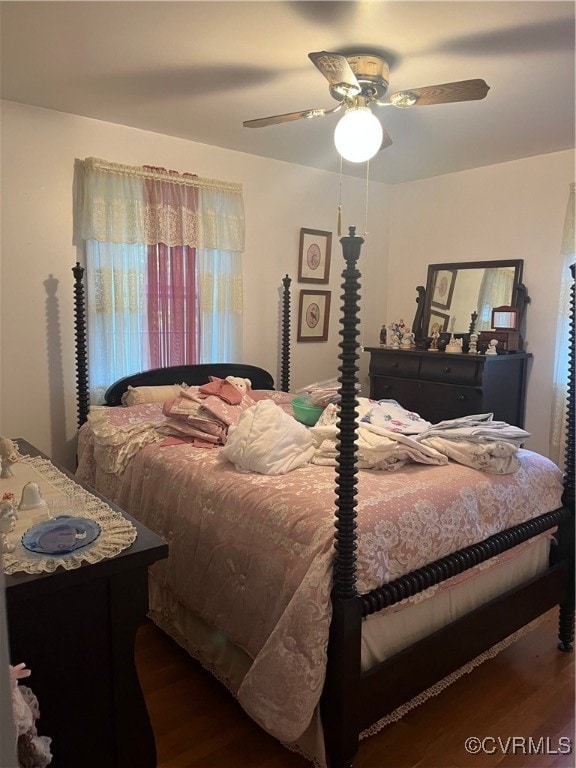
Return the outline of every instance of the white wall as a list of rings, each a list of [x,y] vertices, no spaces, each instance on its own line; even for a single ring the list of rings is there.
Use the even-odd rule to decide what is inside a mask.
[[[287,272],[293,277],[293,315],[297,309],[298,290],[311,285],[296,283],[300,227],[333,231],[332,264],[329,284],[317,287],[333,291],[329,338],[327,343],[296,343],[296,319],[292,323],[293,357],[291,369],[293,389],[337,374],[342,260],[336,229],[339,182],[338,175],[85,118],[3,101],[1,127],[2,193],[2,245],[0,267],[0,434],[27,439],[56,460],[70,467],[74,465],[76,418],[73,317],[73,278],[71,270],[79,256],[73,243],[73,185],[75,160],[94,155],[110,161],[136,165],[147,164],[196,173],[200,176],[242,183],[248,227],[244,260],[244,361],[270,369],[279,384],[279,319],[282,279]],[[370,183],[369,212],[370,231],[362,255],[368,279],[384,286],[386,263],[388,187]],[[365,182],[345,176],[342,190],[344,234],[350,225],[357,225],[357,234],[363,234],[365,218]],[[385,288],[381,288],[373,315],[366,310],[367,325],[380,323],[385,310]]]
[[[388,310],[390,319],[408,315],[407,298],[415,284],[426,284],[427,264],[438,262],[474,261],[490,259],[524,259],[523,279],[531,299],[526,316],[526,350],[533,354],[527,397],[526,428],[533,436],[526,447],[547,455],[551,408],[554,344],[559,298],[561,257],[559,252],[570,183],[574,181],[574,151],[564,151],[395,186],[392,195],[389,268]]]
[[[247,225],[246,253],[244,259],[244,361],[268,368],[279,382],[278,344],[282,278],[287,272],[293,277],[292,388],[337,375],[342,261],[336,230],[339,178],[333,174],[121,126],[9,102],[2,102],[1,140],[2,182],[2,249],[0,255],[0,434],[24,437],[58,461],[74,466],[76,420],[72,288],[71,268],[79,257],[73,243],[74,160],[92,156],[127,164],[152,164],[243,184]],[[352,224],[361,236],[368,230],[360,261],[362,306],[361,345],[377,345],[381,323],[402,317],[410,323],[415,311],[416,285],[425,284],[428,263],[507,258],[524,258],[524,279],[532,299],[527,311],[527,347],[534,355],[529,384],[526,427],[534,435],[528,447],[547,454],[553,363],[553,340],[560,282],[558,253],[569,184],[574,178],[574,151],[566,151],[394,186],[370,183],[367,218],[364,181],[344,176],[342,194],[344,234]],[[318,286],[333,292],[328,343],[295,343],[298,290],[310,286],[296,283],[300,227],[333,231],[332,265],[329,286]],[[361,356],[362,394],[368,394],[367,354]]]

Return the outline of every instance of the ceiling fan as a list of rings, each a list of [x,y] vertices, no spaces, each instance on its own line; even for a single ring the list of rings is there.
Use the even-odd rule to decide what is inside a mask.
[[[489,87],[483,79],[473,79],[417,88],[395,92],[385,99],[389,84],[389,64],[383,56],[374,53],[346,55],[324,51],[308,53],[309,58],[328,81],[331,96],[340,103],[332,109],[316,108],[245,121],[243,127],[256,128],[303,119],[313,119],[333,114],[344,109],[346,113],[337,126],[337,132],[348,116],[353,118],[360,117],[371,121],[377,133],[372,141],[378,144],[369,156],[373,156],[378,150],[392,145],[392,140],[371,112],[370,105],[404,108],[482,99],[487,95]],[[340,152],[345,157],[338,145],[337,134],[334,139]],[[358,162],[370,158],[362,156],[362,160],[352,160]]]

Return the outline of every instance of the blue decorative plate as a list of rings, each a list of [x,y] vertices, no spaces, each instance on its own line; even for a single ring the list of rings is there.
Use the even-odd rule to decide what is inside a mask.
[[[64,555],[86,546],[96,540],[100,534],[101,528],[95,521],[84,518],[62,515],[33,526],[24,533],[22,540],[23,546],[30,551],[42,554],[57,555]]]

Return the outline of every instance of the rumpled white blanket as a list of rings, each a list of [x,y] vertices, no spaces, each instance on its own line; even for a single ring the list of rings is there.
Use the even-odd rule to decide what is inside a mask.
[[[467,440],[461,438],[453,440],[440,437],[430,437],[422,440],[422,444],[436,450],[456,462],[484,472],[499,474],[508,474],[516,472],[521,466],[517,455],[518,449],[513,442],[497,441],[490,441],[482,442]]]
[[[368,411],[359,420],[382,427],[392,432],[411,435],[421,433],[431,428],[432,424],[416,413],[405,409],[395,400],[388,399],[380,400],[376,403],[364,398],[359,398],[361,409]]]
[[[482,443],[489,441],[503,441],[514,444],[518,449],[532,434],[520,428],[501,421],[494,420],[492,412],[485,414],[477,414],[439,422],[418,435],[418,440],[425,440],[432,437],[439,437],[449,440],[461,440]]]
[[[429,426],[429,422],[425,422],[416,414],[406,411],[394,401],[388,401],[384,408],[379,409],[377,404],[365,398],[358,398],[358,414],[359,418],[356,441],[357,451],[356,455],[358,468],[369,469],[396,470],[410,462],[438,465],[448,464],[448,458],[431,447],[420,443],[403,432],[413,428],[415,435],[425,425]],[[312,463],[322,465],[335,465],[338,454],[337,446],[338,438],[338,406],[332,403],[324,410],[315,426],[309,429],[314,441],[315,450]],[[373,416],[378,423],[370,422]],[[388,428],[396,426],[398,431]]]
[[[492,412],[486,414],[477,414],[440,422],[419,434],[416,439],[425,445],[438,451],[454,461],[481,471],[499,474],[509,474],[517,471],[521,466],[516,454],[518,450],[530,435],[525,430],[501,421],[494,421]]]
[[[232,462],[238,470],[268,475],[278,475],[287,473],[310,462],[314,454],[313,440],[309,430],[284,411],[271,400],[262,400],[244,411],[236,424],[229,428],[227,443],[220,451],[220,456]]]
[[[393,400],[383,400],[376,403],[365,398],[358,398],[357,459],[359,468],[370,469],[395,470],[410,462],[443,465],[449,459],[481,471],[499,474],[509,474],[517,471],[521,465],[516,456],[518,449],[530,435],[526,430],[493,419],[493,413],[477,414],[432,424],[415,413],[408,411]],[[337,441],[338,405],[329,405],[311,431],[316,449],[312,463],[324,465],[335,465],[338,456]]]

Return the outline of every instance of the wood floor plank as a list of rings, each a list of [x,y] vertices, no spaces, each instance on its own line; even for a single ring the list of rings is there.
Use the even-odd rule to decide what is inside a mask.
[[[560,653],[556,647],[557,611],[551,611],[538,626],[511,646],[460,679],[440,694],[406,714],[403,719],[362,741],[354,764],[355,768],[575,768],[574,749],[562,755],[560,738],[574,740],[574,654]],[[156,738],[159,768],[310,768],[311,763],[286,749],[257,726],[222,685],[153,624],[148,621],[138,632],[136,644],[137,667]],[[464,743],[470,736],[486,740],[489,753],[469,754]],[[532,755],[528,746],[522,749],[519,742],[506,742],[512,737],[533,739]],[[543,739],[544,751],[533,753],[539,739]]]

